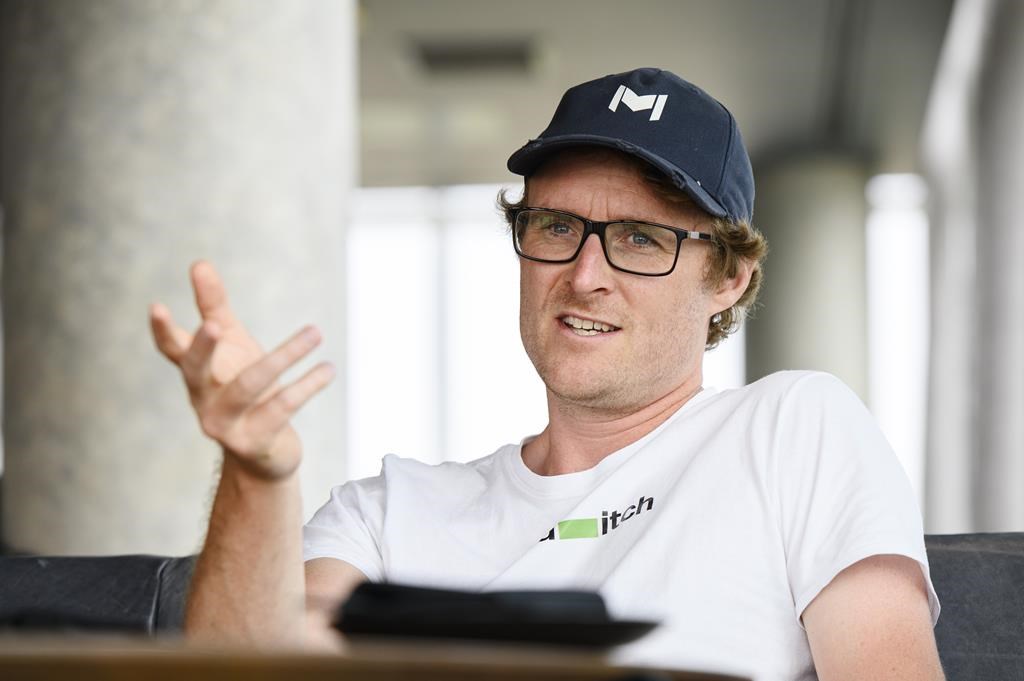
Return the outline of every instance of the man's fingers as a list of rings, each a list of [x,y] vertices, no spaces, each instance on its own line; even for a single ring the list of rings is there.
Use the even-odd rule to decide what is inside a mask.
[[[234,316],[229,306],[226,290],[219,275],[211,263],[201,260],[193,264],[190,270],[190,276],[197,306],[203,320],[214,320],[226,327],[234,321]]]
[[[159,351],[176,364],[180,363],[182,357],[192,343],[192,336],[186,331],[175,324],[168,308],[161,303],[155,303],[150,306],[149,314],[151,328],[155,343]]]
[[[321,337],[319,331],[314,326],[307,326],[280,345],[273,351],[240,373],[227,388],[224,397],[224,408],[239,414],[248,409],[259,400],[260,396],[288,369],[305,357],[320,343]]]
[[[267,435],[273,434],[285,427],[295,413],[312,397],[330,384],[335,375],[335,368],[330,363],[322,362],[311,369],[303,376],[291,384],[283,388],[265,402],[251,411],[246,417],[253,425],[255,429]]]
[[[191,345],[183,357],[181,362],[186,381],[190,388],[194,389],[205,384],[210,376],[210,365],[213,353],[220,336],[221,330],[218,324],[212,321],[204,321],[194,337]]]

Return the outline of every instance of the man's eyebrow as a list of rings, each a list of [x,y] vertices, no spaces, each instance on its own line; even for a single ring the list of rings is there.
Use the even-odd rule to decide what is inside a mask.
[[[530,209],[540,209],[551,210],[569,214],[589,220],[597,222],[626,222],[647,223],[679,228],[691,228],[694,226],[687,227],[679,220],[669,218],[668,221],[662,219],[651,217],[642,217],[636,214],[623,214],[620,216],[610,217],[606,220],[595,220],[577,211],[564,208],[560,208],[553,205],[534,205],[527,202],[523,207]],[[695,222],[696,218],[693,215],[685,219],[690,222]]]

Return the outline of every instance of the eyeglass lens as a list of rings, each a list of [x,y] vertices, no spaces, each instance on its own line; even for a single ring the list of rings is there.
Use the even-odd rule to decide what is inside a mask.
[[[675,261],[678,242],[675,232],[660,226],[639,222],[614,222],[606,227],[604,237],[607,257],[612,264],[623,269],[648,274],[661,274],[671,270]],[[521,253],[528,257],[551,262],[566,261],[572,258],[579,247],[585,228],[584,222],[578,218],[550,211],[536,210],[523,210],[517,215],[515,233],[516,245]]]

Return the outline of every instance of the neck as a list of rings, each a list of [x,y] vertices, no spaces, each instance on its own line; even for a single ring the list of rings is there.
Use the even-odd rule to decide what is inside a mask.
[[[528,468],[540,475],[557,475],[582,471],[593,467],[610,454],[637,441],[657,428],[702,389],[700,372],[695,376],[664,395],[628,411],[593,408],[567,402],[548,391],[549,424],[542,433],[523,447],[523,459]]]

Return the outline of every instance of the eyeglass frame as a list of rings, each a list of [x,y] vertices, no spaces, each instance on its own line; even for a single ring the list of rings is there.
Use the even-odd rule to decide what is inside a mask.
[[[667,276],[673,272],[677,264],[682,242],[688,238],[717,244],[718,242],[714,235],[708,233],[684,229],[668,225],[640,220],[631,220],[595,221],[567,211],[540,207],[524,207],[514,209],[511,213],[511,229],[514,249],[518,256],[532,261],[553,264],[564,264],[572,262],[578,257],[590,234],[596,234],[598,238],[607,263],[612,268],[619,271],[640,276],[656,277]],[[666,229],[676,234],[676,245],[675,254],[671,268],[663,273],[656,274],[633,271],[614,264],[609,256],[604,236],[606,228],[614,224],[631,224],[646,225]],[[565,259],[555,260],[544,259],[524,254],[520,250],[516,233],[516,225],[519,215],[528,211],[543,211],[561,215],[581,221],[584,227],[580,242],[572,256]]]

